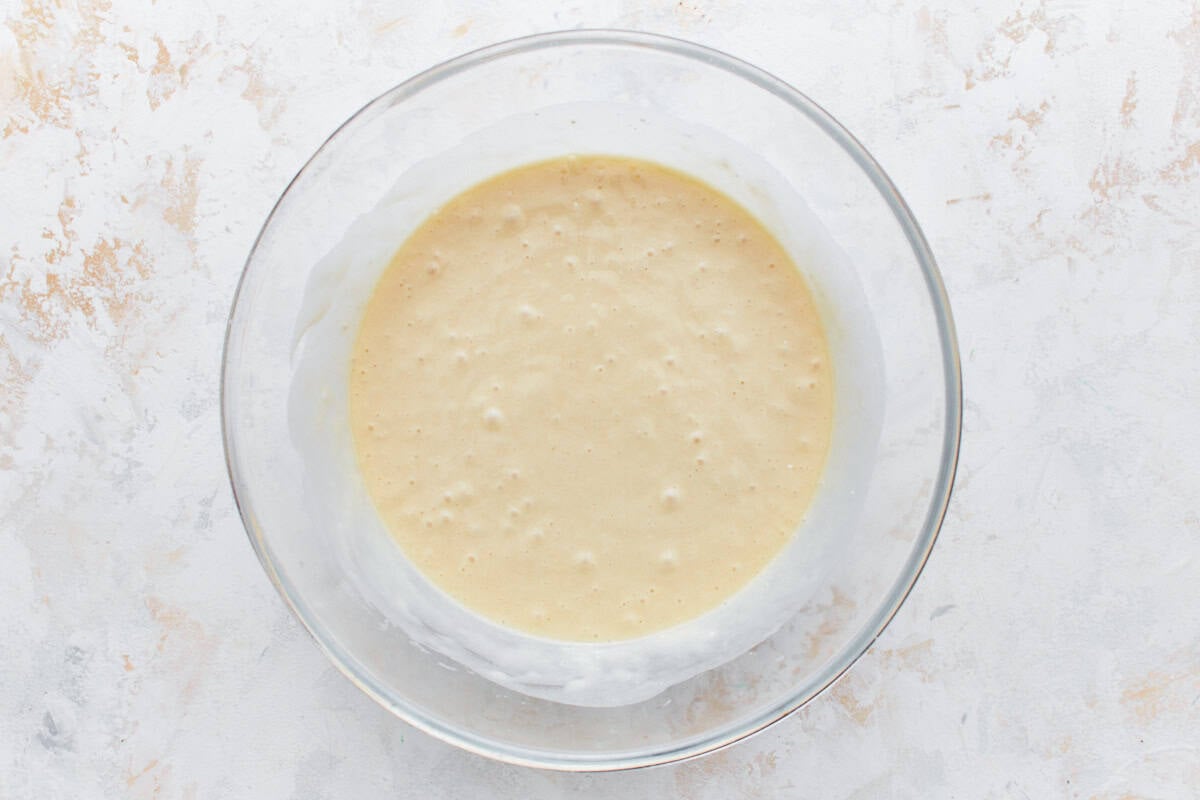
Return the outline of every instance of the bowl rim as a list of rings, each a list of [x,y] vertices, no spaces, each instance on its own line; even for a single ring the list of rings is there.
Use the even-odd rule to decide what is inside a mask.
[[[881,166],[849,131],[812,99],[764,69],[711,47],[663,34],[618,29],[573,29],[528,35],[485,46],[453,57],[421,72],[376,96],[339,125],[295,174],[272,207],[248,253],[232,299],[223,342],[219,389],[223,450],[233,498],[251,546],[278,594],[332,664],[364,693],[400,719],[435,738],[473,753],[513,765],[570,772],[602,772],[628,770],[683,761],[723,749],[757,734],[799,710],[836,683],[878,639],[911,592],[930,555],[944,519],[952,491],[961,442],[962,384],[959,348],[947,294],[930,247],[911,210]],[[518,747],[457,728],[407,706],[357,669],[357,661],[325,632],[285,576],[276,569],[273,555],[259,527],[237,465],[236,446],[231,433],[228,382],[231,343],[240,300],[255,255],[280,206],[303,175],[346,127],[383,105],[402,101],[453,75],[504,57],[567,45],[635,47],[684,57],[731,73],[776,96],[809,118],[854,160],[886,202],[905,235],[923,275],[931,299],[941,346],[946,411],[942,434],[942,452],[930,502],[910,552],[898,576],[874,614],[808,685],[748,721],[642,753],[572,754]]]

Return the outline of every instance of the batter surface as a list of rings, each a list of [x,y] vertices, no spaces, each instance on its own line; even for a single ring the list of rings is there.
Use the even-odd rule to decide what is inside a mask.
[[[369,300],[355,343],[350,374],[350,423],[360,470],[376,508],[409,559],[435,584],[471,609],[502,624],[542,636],[579,642],[639,637],[687,621],[716,606],[751,580],[791,539],[817,487],[832,435],[833,384],[825,336],[809,288],[782,247],[743,207],[707,185],[656,163],[590,155],[536,163],[496,176],[459,195],[424,222],[397,252]]]

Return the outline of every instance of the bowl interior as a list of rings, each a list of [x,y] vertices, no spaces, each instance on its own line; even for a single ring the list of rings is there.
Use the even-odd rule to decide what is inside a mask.
[[[903,201],[871,158],[840,126],[802,95],[750,66],[705,48],[661,37],[615,32],[572,32],[532,37],[487,48],[436,67],[376,99],[334,134],[288,187],[263,229],[245,269],[229,324],[223,379],[223,419],[229,469],[245,525],[260,558],[281,593],[334,663],[371,696],[406,720],[459,746],[511,762],[567,769],[618,769],[694,756],[759,730],[815,696],[861,655],[887,623],[914,582],[936,536],[952,482],[960,418],[958,362],[950,316],[931,255]],[[636,129],[642,116],[668,117],[689,128],[709,130],[757,156],[801,197],[841,251],[879,338],[877,379],[867,391],[880,411],[875,463],[856,491],[857,517],[836,534],[847,555],[820,575],[810,600],[770,638],[735,659],[639,703],[613,708],[586,708],[541,700],[502,688],[416,643],[367,600],[330,552],[327,530],[299,501],[305,466],[288,427],[288,396],[296,360],[296,333],[308,312],[304,300],[318,260],[404,175],[488,129],[581,105],[611,107],[610,124]]]

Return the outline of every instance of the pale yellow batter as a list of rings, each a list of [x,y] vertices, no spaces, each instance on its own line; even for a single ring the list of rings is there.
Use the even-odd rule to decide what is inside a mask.
[[[833,398],[825,336],[808,287],[782,247],[743,207],[705,184],[655,163],[591,155],[551,160],[505,173],[467,190],[430,217],[401,247],[371,295],[354,347],[350,385],[350,419],[360,470],[379,513],[409,558],[436,584],[474,611],[513,628],[564,640],[614,640],[640,636],[689,620],[714,607],[747,583],[775,556],[797,528],[817,486],[830,442]]]

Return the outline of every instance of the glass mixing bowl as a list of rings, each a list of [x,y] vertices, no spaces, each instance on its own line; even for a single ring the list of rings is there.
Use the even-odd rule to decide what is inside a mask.
[[[932,255],[915,220],[892,183],[864,148],[826,112],[796,90],[752,65],[705,47],[657,35],[603,31],[571,31],[517,39],[455,58],[401,84],[365,106],[331,136],[291,182],[268,218],[248,259],[228,323],[222,379],[223,432],[231,481],[246,531],[265,569],[287,604],[336,666],[369,696],[407,722],[454,745],[510,763],[569,770],[613,770],[665,763],[712,751],[763,729],[799,708],[833,683],[877,638],[911,589],[930,553],[949,498],[956,463],[961,417],[960,369],[950,311]],[[822,579],[822,591],[773,636],[719,668],[705,672],[639,704],[590,709],[540,700],[501,688],[415,643],[354,590],[336,559],[326,558],[321,525],[301,503],[303,465],[288,428],[288,396],[294,361],[293,343],[312,269],[360,216],[372,209],[400,175],[478,132],[518,115],[579,103],[619,104],[635,117],[639,109],[719,134],[756,154],[797,191],[849,259],[881,342],[880,433],[875,467],[859,493],[858,520],[843,533],[853,544]]]

